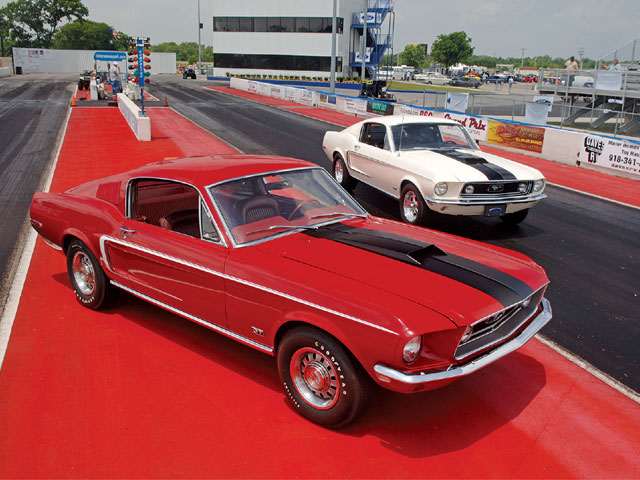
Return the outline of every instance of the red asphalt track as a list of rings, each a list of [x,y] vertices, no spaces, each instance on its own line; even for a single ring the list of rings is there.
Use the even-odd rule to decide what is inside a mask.
[[[289,407],[281,388],[273,359],[123,293],[115,306],[97,313],[77,304],[67,279],[64,256],[37,240],[0,376],[0,478],[149,478],[154,477],[283,478],[640,478],[640,410],[639,405],[534,339],[522,349],[471,376],[437,391],[405,396],[377,390],[362,420],[340,433],[323,429],[301,418]],[[73,108],[50,191],[54,191],[167,157],[230,152],[229,147],[169,109],[151,108],[152,142],[138,142],[116,108]]]
[[[562,164],[522,154],[490,147],[483,145],[481,150],[494,154],[525,164],[540,170],[550,183],[558,185],[630,205],[640,207],[640,182],[633,180]],[[207,88],[297,113],[346,127],[363,120],[355,116],[320,108],[309,107],[284,100],[272,98],[227,87],[216,87]]]

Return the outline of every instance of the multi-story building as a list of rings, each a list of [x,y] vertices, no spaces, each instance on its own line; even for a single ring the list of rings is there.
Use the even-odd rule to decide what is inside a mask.
[[[235,0],[231,2],[214,2],[213,33],[214,65],[214,76],[224,76],[228,73],[237,74],[258,74],[321,77],[329,77],[331,60],[333,0]],[[392,29],[393,0],[338,0],[337,16],[336,69],[338,76],[360,75],[364,3],[368,2],[366,59],[368,69],[376,69],[386,51],[391,47],[392,33],[382,33],[383,29]]]

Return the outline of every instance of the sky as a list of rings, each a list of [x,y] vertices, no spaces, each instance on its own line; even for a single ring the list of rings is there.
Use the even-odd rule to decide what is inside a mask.
[[[599,59],[640,36],[640,0],[395,0],[395,27],[394,52],[400,52],[407,43],[427,43],[430,47],[438,35],[464,30],[471,39],[475,54],[504,57],[521,57],[523,47],[525,57],[545,55],[566,58],[572,55],[579,57],[579,50],[583,49],[585,58]],[[200,39],[204,45],[212,45],[212,18],[216,3],[234,0],[131,0],[82,0],[89,10],[89,20],[104,22],[129,35],[151,37],[152,43],[194,41],[198,39],[197,20],[199,2],[201,20],[204,25]],[[0,6],[6,5],[8,0],[0,0]]]

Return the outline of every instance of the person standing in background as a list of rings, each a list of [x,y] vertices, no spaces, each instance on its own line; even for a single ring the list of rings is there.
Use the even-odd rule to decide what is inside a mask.
[[[120,73],[117,62],[113,62],[111,66],[109,72],[109,77],[112,88],[113,99],[115,99],[117,94],[121,91]]]
[[[578,69],[578,64],[573,55],[565,62],[564,66],[568,71],[574,71],[572,72],[575,73]],[[568,79],[568,84],[570,87],[573,83],[575,75],[573,75],[569,72]]]

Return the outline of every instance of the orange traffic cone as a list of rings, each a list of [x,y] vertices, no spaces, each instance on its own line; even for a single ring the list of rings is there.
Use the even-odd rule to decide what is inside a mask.
[[[76,106],[76,99],[74,95],[72,98],[72,100],[71,105],[74,106]]]
[[[168,97],[164,96],[164,106],[168,106],[167,98]]]

